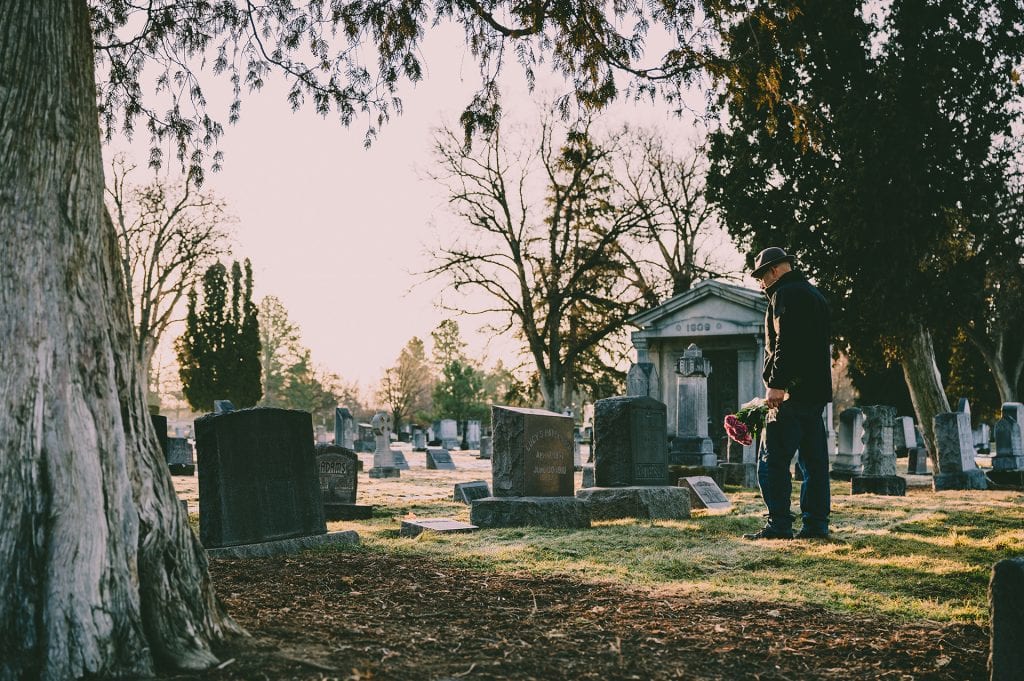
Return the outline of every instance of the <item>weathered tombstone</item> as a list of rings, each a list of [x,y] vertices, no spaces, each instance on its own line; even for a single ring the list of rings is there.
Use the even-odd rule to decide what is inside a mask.
[[[479,450],[481,439],[481,422],[478,420],[468,420],[466,423],[466,435],[465,437],[468,449],[473,450]]]
[[[993,566],[988,591],[990,614],[990,653],[988,663],[991,681],[1020,681],[1024,676],[1024,556],[1001,560]]]
[[[404,454],[401,450],[391,450],[391,454],[395,465],[399,470],[410,470],[410,466]]]
[[[870,493],[891,496],[906,496],[906,479],[896,474],[896,458],[893,443],[893,433],[896,423],[896,408],[888,406],[863,406],[864,449],[862,455],[862,473],[852,477],[852,494]]]
[[[316,448],[316,457],[319,474],[320,486],[325,518],[332,521],[339,520],[369,519],[372,515],[373,506],[356,504],[358,475],[358,456],[353,450],[336,445],[320,444]]]
[[[167,439],[168,443],[166,453],[166,460],[169,468],[172,475],[181,476],[190,476],[194,475],[195,469],[192,444],[185,438],[180,438],[176,437]]]
[[[708,435],[708,402],[707,381],[712,369],[710,361],[705,357],[698,346],[691,344],[684,352],[677,365],[677,434],[673,442],[669,457],[670,464],[692,467],[717,468],[717,459],[713,450],[713,445]]]
[[[981,455],[989,455],[991,451],[991,430],[988,424],[982,422],[978,427],[973,430],[973,441],[976,452]]]
[[[289,541],[294,538],[307,538],[326,533],[313,440],[311,415],[307,412],[271,408],[255,408],[200,417],[195,423],[199,469],[200,539],[207,549],[248,545],[246,549],[229,551],[227,555],[266,554],[298,549],[310,544],[304,541]],[[358,536],[350,532],[325,541],[350,541]]]
[[[863,437],[863,427],[864,417],[862,411],[857,408],[849,408],[840,413],[839,420],[838,446],[835,460],[831,468],[830,476],[834,479],[849,480],[863,472],[861,457],[864,448]]]
[[[336,407],[335,412],[335,445],[355,451],[356,427],[355,420],[348,407]]]
[[[996,453],[992,460],[992,467],[987,476],[998,485],[1019,488],[1024,487],[1024,404],[1012,402],[1002,404],[1002,414],[994,429]]]
[[[713,479],[706,476],[692,476],[679,479],[678,485],[689,490],[691,503],[694,508],[702,508],[712,511],[727,511],[732,509],[732,503]]]
[[[479,459],[490,460],[493,452],[493,442],[491,436],[481,436],[480,448],[478,457]]]
[[[427,435],[422,428],[417,427],[413,429],[412,436],[412,447],[413,451],[421,452],[425,452],[427,447]]]
[[[375,446],[373,460],[373,466],[369,472],[369,477],[376,479],[400,477],[400,470],[396,465],[394,453],[390,446],[390,439],[392,424],[392,416],[385,412],[378,412],[371,421],[375,439]]]
[[[426,453],[426,468],[432,470],[455,470],[456,468],[449,452],[443,448],[428,447]]]
[[[928,455],[927,450],[923,447],[913,446],[908,448],[907,452],[908,456],[908,474],[913,475],[925,475],[929,474],[928,467]]]
[[[442,447],[450,451],[459,448],[460,442],[458,435],[457,421],[450,419],[444,419],[439,422],[439,436]]]
[[[399,536],[414,537],[426,531],[442,534],[466,533],[478,530],[478,526],[446,518],[420,519],[402,520]]]
[[[912,447],[916,447],[916,436],[912,417],[905,416],[901,417],[897,417],[894,428],[894,446],[896,457],[904,457],[908,455],[908,450]]]
[[[593,465],[583,465],[582,469],[581,488],[586,488],[595,487],[595,470]]]
[[[660,398],[660,382],[656,366],[652,363],[643,362],[631,365],[627,375],[627,396],[642,396],[656,399]]]
[[[481,480],[461,483],[456,483],[454,487],[453,500],[459,502],[469,505],[475,500],[491,496],[490,489],[486,481]]]
[[[354,449],[358,452],[374,452],[376,448],[376,437],[374,433],[373,425],[369,423],[359,423],[357,426],[357,437]]]
[[[166,416],[151,413],[150,418],[160,444],[163,455],[167,461],[169,454],[168,429],[168,421]]]
[[[214,414],[222,414],[232,412],[236,410],[236,408],[230,400],[214,400]]]
[[[987,480],[983,472],[977,468],[975,461],[975,451],[973,446],[969,411],[954,412],[937,414],[934,418],[935,439],[938,452],[939,471],[933,476],[933,486],[935,490],[965,489],[988,489]]]
[[[595,403],[594,430],[594,485],[587,485],[576,492],[576,497],[588,503],[592,519],[649,518],[684,519],[689,517],[689,494],[668,485],[666,406],[654,398],[643,396],[624,396],[599,400]]]
[[[550,527],[590,527],[590,516],[586,504],[573,497],[574,475],[572,457],[572,418],[545,410],[494,406],[491,420],[493,427],[492,487],[494,496],[474,501],[471,510],[471,522],[481,527],[509,527],[531,525]]]

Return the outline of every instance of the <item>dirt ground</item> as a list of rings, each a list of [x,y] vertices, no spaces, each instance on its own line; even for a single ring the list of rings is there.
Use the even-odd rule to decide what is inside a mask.
[[[422,559],[351,550],[262,559],[212,561],[211,571],[220,594],[233,616],[252,634],[252,640],[222,650],[223,668],[196,675],[164,675],[174,679],[753,679],[766,680],[847,679],[986,679],[987,632],[977,625],[910,624],[838,614],[814,607],[656,596],[640,591],[564,579],[493,573],[446,566]]]

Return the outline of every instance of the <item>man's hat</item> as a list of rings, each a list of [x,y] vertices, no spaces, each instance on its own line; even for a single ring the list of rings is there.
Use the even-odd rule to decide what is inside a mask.
[[[794,263],[794,257],[786,253],[782,248],[776,247],[769,247],[760,252],[755,258],[754,267],[750,274],[755,279],[760,278],[768,269],[783,262]]]

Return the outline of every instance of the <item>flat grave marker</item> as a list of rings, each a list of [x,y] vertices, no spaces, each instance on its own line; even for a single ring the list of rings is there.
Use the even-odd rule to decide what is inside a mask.
[[[459,502],[471,505],[474,500],[484,498],[491,496],[489,487],[485,480],[456,483],[454,487],[453,500]]]
[[[722,512],[731,510],[732,503],[713,479],[707,476],[692,476],[679,478],[678,485],[687,487],[691,493],[691,500],[693,508],[704,508],[710,511],[718,511]]]
[[[428,447],[426,454],[426,468],[430,470],[455,470],[456,467],[448,450],[441,448]]]
[[[477,530],[478,526],[452,519],[443,518],[439,519],[417,519],[403,520],[401,524],[400,536],[414,537],[426,531],[443,534],[462,533],[468,533]]]

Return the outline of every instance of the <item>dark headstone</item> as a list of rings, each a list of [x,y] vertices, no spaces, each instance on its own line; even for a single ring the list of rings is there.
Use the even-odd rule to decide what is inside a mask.
[[[427,440],[426,433],[420,428],[413,429],[412,437],[413,451],[422,452],[426,451],[427,445]]]
[[[336,407],[335,412],[335,422],[334,426],[335,440],[335,445],[355,450],[355,437],[356,433],[355,424],[355,420],[350,410],[346,407]]]
[[[584,465],[582,468],[582,478],[581,487],[584,488],[595,487],[595,473],[593,465]]]
[[[472,532],[480,528],[475,525],[465,523],[451,519],[415,519],[411,520],[403,520],[401,524],[400,535],[410,537],[417,536],[425,531],[435,532],[443,534]]]
[[[491,436],[481,436],[478,459],[489,460],[492,458],[493,450],[493,442]]]
[[[492,528],[534,526],[553,528],[589,528],[591,516],[587,503],[573,497],[533,497],[492,497],[476,500],[472,503],[470,518],[471,523],[483,528]]]
[[[928,455],[927,450],[923,447],[916,447],[909,447],[907,451],[908,455],[908,474],[915,475],[928,475]]]
[[[707,476],[682,477],[678,483],[678,487],[685,487],[690,490],[690,500],[692,508],[703,508],[714,511],[724,511],[732,508],[732,504],[715,480]]]
[[[195,421],[199,470],[200,516],[200,539],[206,548],[232,546],[326,533],[314,447],[311,415],[307,412],[270,408],[257,408],[201,417]]]
[[[399,450],[391,450],[392,456],[394,461],[395,467],[401,470],[410,470],[410,467],[403,452]]]
[[[996,455],[992,461],[992,470],[1015,471],[1024,470],[1024,404],[1013,402],[1007,402],[1002,405],[1000,420],[996,424],[994,430],[996,449]]]
[[[1003,559],[995,564],[992,570],[989,587],[990,623],[990,654],[988,663],[991,681],[1019,681],[1024,678],[1024,557]]]
[[[194,455],[192,444],[185,438],[167,438],[166,458],[168,466],[172,475],[183,476],[190,476],[194,475],[195,469]]]
[[[576,492],[576,498],[588,503],[592,520],[604,520],[626,518],[649,519],[686,519],[690,517],[690,495],[688,490],[679,487],[661,486],[607,487],[593,487],[581,489]]]
[[[426,468],[433,470],[455,470],[456,468],[450,454],[446,449],[440,448],[434,448],[428,447],[426,454]]]
[[[596,438],[594,456],[595,481],[597,487],[660,486],[668,485],[667,447],[667,408],[661,401],[645,396],[626,396],[597,400],[595,404],[594,426]]]
[[[491,496],[489,487],[486,481],[470,481],[472,482],[459,483],[455,484],[454,488],[453,501],[470,504],[475,500]]]
[[[752,463],[722,463],[719,467],[721,471],[724,484],[732,485],[750,489],[757,489],[758,483],[756,464]]]
[[[295,554],[309,549],[331,545],[358,545],[360,540],[357,532],[349,530],[316,535],[304,536],[257,543],[207,549],[207,555],[212,558],[259,558]]]
[[[492,460],[493,491],[496,497],[572,497],[574,487],[572,418],[545,410],[494,406],[492,412],[494,450]]]
[[[340,446],[320,444],[316,448],[316,457],[319,473],[321,495],[325,509],[330,505],[351,504],[356,503],[358,478],[357,473],[358,457],[354,451]]]
[[[149,414],[165,459],[168,459],[168,421],[166,416],[155,414]]]

